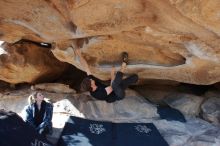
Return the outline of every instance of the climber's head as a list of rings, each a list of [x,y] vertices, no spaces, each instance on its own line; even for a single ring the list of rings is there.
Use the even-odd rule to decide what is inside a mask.
[[[85,77],[87,78],[84,78],[81,84],[81,90],[84,91],[90,91],[91,92],[92,90],[93,92],[96,87],[95,81],[94,80],[89,78],[90,77]]]

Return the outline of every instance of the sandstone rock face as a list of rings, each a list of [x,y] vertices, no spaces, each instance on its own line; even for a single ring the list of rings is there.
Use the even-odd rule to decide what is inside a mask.
[[[1,109],[4,109],[8,111],[13,111],[19,114],[21,114],[22,111],[27,104],[28,106],[28,97],[31,93],[32,91],[28,89],[23,89],[25,90],[19,90],[11,91],[11,89],[8,93],[8,91],[4,92],[1,92],[0,101],[0,105]]]
[[[142,82],[146,79],[164,79],[196,84],[211,84],[220,81],[219,49],[220,45],[220,24],[219,13],[220,2],[217,0],[193,0],[115,0],[111,1],[107,0],[74,0],[70,1],[56,0],[35,0],[31,1],[25,0],[0,1],[0,39],[9,42],[15,42],[21,39],[26,39],[40,42],[55,42],[59,45],[53,51],[54,55],[60,60],[74,65],[83,70],[73,52],[71,46],[72,43],[74,48],[78,45],[82,50],[83,54],[88,62],[94,75],[103,79],[107,79],[110,77],[109,72],[112,64],[119,66],[119,58],[121,51],[128,51],[130,58],[128,69],[128,73],[138,73]]]
[[[37,89],[37,90],[41,89],[39,90],[44,90],[49,92],[62,93],[75,93],[77,92],[73,89],[72,89],[67,85],[59,83],[40,83],[42,84],[37,84],[32,86],[31,88],[35,90]]]
[[[3,52],[5,53],[0,55],[0,80],[15,84],[24,82],[31,83],[43,81],[49,81],[60,76],[63,72],[68,66],[68,64],[66,63],[61,62],[55,58],[48,48],[38,46],[35,44],[24,42],[22,43],[12,44],[8,44],[6,43],[2,45],[2,49],[3,48],[5,52]]]

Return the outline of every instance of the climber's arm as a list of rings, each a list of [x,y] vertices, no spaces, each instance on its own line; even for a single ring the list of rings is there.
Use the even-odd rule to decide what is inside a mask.
[[[114,81],[115,77],[115,67],[113,66],[111,70],[111,86],[113,81]]]

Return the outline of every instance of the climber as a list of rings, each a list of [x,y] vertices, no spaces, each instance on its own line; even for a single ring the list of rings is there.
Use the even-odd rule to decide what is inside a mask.
[[[49,103],[44,100],[44,96],[41,92],[37,91],[36,91],[29,96],[29,105],[26,107],[25,112],[25,117],[24,121],[28,123],[30,126],[34,127],[36,131],[40,134],[44,136],[47,134],[51,134],[52,132],[52,120],[53,108],[52,104]]]
[[[114,102],[114,101],[123,99],[125,96],[125,90],[128,86],[137,82],[138,80],[138,76],[135,74],[132,75],[124,79],[123,78],[124,73],[128,62],[128,54],[127,52],[123,52],[121,56],[122,56],[122,63],[120,71],[117,72],[115,76],[115,69],[116,68],[112,67],[111,74],[111,84],[108,86],[107,86],[102,83],[103,81],[93,76],[91,72],[87,62],[81,54],[81,53],[80,49],[75,49],[75,52],[79,58],[80,62],[82,66],[85,70],[88,76],[85,78],[83,80],[81,84],[81,90],[84,91],[90,91],[90,94],[95,98],[99,100],[104,100],[108,102]]]

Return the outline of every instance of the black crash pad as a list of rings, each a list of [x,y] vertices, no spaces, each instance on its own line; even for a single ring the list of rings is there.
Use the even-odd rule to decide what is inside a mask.
[[[70,117],[69,121],[73,121],[71,122],[67,122],[65,126],[57,146],[82,146],[80,145],[87,146],[168,146],[167,142],[165,141],[155,126],[151,123],[114,123],[108,122],[96,121],[85,119],[74,117]]]
[[[9,112],[2,110],[0,110],[0,146],[51,146],[51,145],[45,138],[40,136],[35,130],[26,123],[24,122],[22,118],[17,115],[17,114],[13,112]]]

